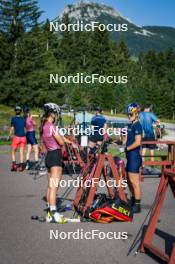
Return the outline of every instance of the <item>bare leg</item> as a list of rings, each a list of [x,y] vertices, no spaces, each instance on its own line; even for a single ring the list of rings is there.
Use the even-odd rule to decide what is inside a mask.
[[[51,173],[49,181],[49,189],[50,187],[49,196],[49,205],[52,206],[56,206],[56,198],[57,190],[58,190],[61,179],[62,173],[62,168],[60,167],[56,167],[56,166],[51,168]],[[54,184],[55,183],[57,184]]]
[[[49,206],[49,202],[50,188],[49,184],[50,182],[50,176],[51,174],[49,169],[48,172],[48,187],[47,188],[46,199]]]
[[[150,149],[151,161],[154,161],[154,149]]]
[[[16,162],[16,149],[14,148],[12,148],[12,162]]]
[[[20,163],[23,163],[24,161],[24,147],[20,147]]]
[[[27,148],[26,160],[30,160],[30,158],[32,147],[30,143],[29,145],[28,143]]]
[[[34,152],[34,157],[35,161],[38,161],[38,153],[39,153],[38,149],[38,145],[37,144],[33,146]]]
[[[133,189],[135,199],[137,200],[141,200],[141,190],[140,183],[139,174],[134,173],[130,173],[129,171],[128,176],[128,177]]]
[[[145,156],[146,152],[146,148],[143,148],[142,150],[142,159],[144,162],[145,158],[143,156]]]
[[[127,179],[128,187],[130,191],[132,197],[135,197],[134,192],[134,190],[130,180],[129,177],[128,172],[127,175]]]

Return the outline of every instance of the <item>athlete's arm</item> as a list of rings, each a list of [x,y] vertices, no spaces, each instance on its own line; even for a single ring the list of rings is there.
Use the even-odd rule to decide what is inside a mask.
[[[8,133],[8,138],[9,140],[14,130],[14,127],[10,127],[9,134]]]
[[[65,142],[63,137],[59,134],[58,133],[53,135],[56,140],[59,144],[60,145],[62,145],[60,146],[64,145],[64,141]]]
[[[37,124],[35,120],[34,121],[33,117],[37,117],[32,115],[31,118],[32,116],[32,122],[35,127]]]
[[[152,113],[151,117],[152,119],[152,123],[153,121],[156,125],[160,124],[160,121],[155,114]]]
[[[134,149],[140,146],[141,146],[141,139],[142,139],[141,135],[137,135],[136,134],[134,143],[127,147],[126,150],[129,151]]]
[[[71,141],[65,137],[62,138],[64,138],[64,142],[68,144],[72,144],[72,141]]]
[[[36,118],[40,116],[38,115],[31,115],[31,117],[32,117]]]

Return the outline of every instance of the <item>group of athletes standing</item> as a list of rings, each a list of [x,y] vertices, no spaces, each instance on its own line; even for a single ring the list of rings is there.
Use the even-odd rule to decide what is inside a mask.
[[[128,126],[128,132],[124,142],[126,147],[125,148],[127,162],[126,169],[128,184],[131,195],[130,204],[132,207],[134,213],[139,213],[141,210],[141,192],[139,174],[140,169],[142,166],[142,156],[145,152],[145,149],[149,147],[153,160],[154,152],[154,146],[144,145],[141,154],[141,144],[142,140],[147,141],[155,140],[153,127],[153,123],[159,123],[159,121],[155,115],[150,111],[151,107],[147,105],[142,113],[140,107],[135,103],[127,105],[127,113],[130,122]],[[45,162],[48,172],[47,204],[47,213],[46,222],[52,222],[63,223],[67,220],[57,211],[56,202],[56,197],[61,179],[62,173],[62,155],[61,148],[65,143],[74,145],[75,144],[59,133],[56,127],[57,113],[54,109],[50,108],[44,114],[41,119],[40,134],[41,141],[47,153],[46,155]],[[15,115],[11,120],[11,126],[9,134],[9,139],[14,130],[14,136],[12,140],[12,164],[11,171],[22,171],[29,168],[30,162],[30,155],[33,146],[34,152],[35,162],[38,163],[38,146],[35,134],[36,121],[33,119],[38,116],[31,116],[29,107],[24,107],[22,116],[22,108],[19,106],[15,106]],[[96,115],[92,118],[91,125],[96,127],[96,132],[90,136],[88,145],[89,147],[89,153],[94,153],[95,148],[103,143],[103,136],[97,131],[106,127],[106,120],[102,113],[102,109],[98,108],[96,112]],[[20,152],[20,165],[17,167],[16,160],[16,151],[19,146]],[[27,142],[26,165],[24,165],[24,150]],[[53,180],[59,183],[57,186],[53,185]]]

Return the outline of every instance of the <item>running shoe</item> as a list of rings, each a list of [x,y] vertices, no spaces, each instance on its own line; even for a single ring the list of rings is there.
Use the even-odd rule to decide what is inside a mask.
[[[144,175],[149,175],[150,173],[149,169],[145,167],[142,169],[142,170],[141,174]]]
[[[133,197],[132,196],[128,202],[128,205],[132,207],[134,206],[135,202],[135,198]]]
[[[153,175],[159,175],[161,173],[159,169],[158,171],[158,169],[153,167],[150,171],[150,174]]]
[[[24,170],[25,169],[23,164],[20,164],[18,168],[19,173],[20,172],[23,172]]]
[[[134,214],[141,213],[141,205],[139,204],[134,204],[132,207],[132,211]]]
[[[54,223],[61,224],[67,223],[67,219],[62,215],[60,214],[56,211],[48,211],[46,218],[46,222],[50,223]]]
[[[28,161],[27,160],[25,169],[28,170],[30,169],[30,162]]]
[[[17,171],[17,167],[16,163],[12,163],[11,170],[12,171]]]

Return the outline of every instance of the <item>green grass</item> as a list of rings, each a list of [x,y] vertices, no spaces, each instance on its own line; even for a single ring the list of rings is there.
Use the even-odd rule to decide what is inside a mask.
[[[11,145],[11,142],[9,141],[0,140],[0,146],[9,145]]]

